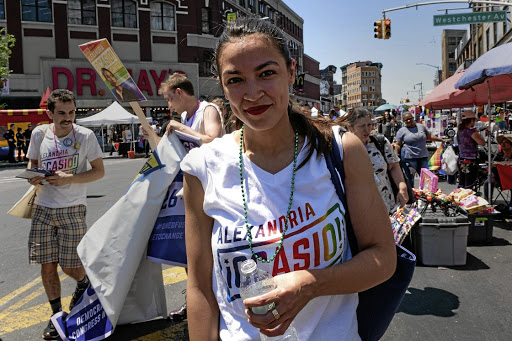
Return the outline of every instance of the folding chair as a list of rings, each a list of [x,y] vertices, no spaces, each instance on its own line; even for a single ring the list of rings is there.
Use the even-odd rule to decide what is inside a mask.
[[[504,201],[507,206],[508,207],[512,206],[512,196],[511,192],[512,188],[512,164],[510,165],[496,164],[500,180],[500,186],[496,186],[495,188],[497,191],[496,199],[493,201],[493,205],[500,197]]]

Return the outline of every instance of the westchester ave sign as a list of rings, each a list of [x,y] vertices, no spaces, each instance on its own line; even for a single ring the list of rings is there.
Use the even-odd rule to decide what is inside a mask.
[[[452,14],[444,15],[434,15],[433,20],[434,26],[454,25],[469,24],[489,22],[498,22],[506,20],[506,11],[495,11],[497,12],[475,13]]]

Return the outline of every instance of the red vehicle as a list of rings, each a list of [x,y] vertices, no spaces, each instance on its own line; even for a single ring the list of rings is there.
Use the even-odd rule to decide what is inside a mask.
[[[34,126],[41,124],[45,124],[49,123],[49,119],[46,113],[46,109],[8,109],[6,110],[0,110],[0,160],[7,159],[8,149],[7,141],[3,138],[3,134],[8,130],[11,124],[15,124],[16,128],[14,129],[20,128],[24,131],[28,128],[28,124],[32,124]]]

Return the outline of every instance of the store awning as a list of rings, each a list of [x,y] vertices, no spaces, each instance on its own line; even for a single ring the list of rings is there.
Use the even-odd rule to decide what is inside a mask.
[[[24,116],[36,114],[39,115],[45,114],[46,110],[47,109],[3,109],[5,110],[0,110],[0,115],[19,116]]]

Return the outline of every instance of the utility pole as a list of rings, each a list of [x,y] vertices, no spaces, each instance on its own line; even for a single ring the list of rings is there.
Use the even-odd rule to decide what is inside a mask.
[[[420,86],[419,93],[419,100],[421,101],[423,98],[423,86],[422,82],[420,82],[414,85],[414,89],[416,89],[417,84],[418,85]]]
[[[434,85],[436,86],[440,84],[438,83],[441,83],[440,69],[439,66],[432,65],[427,63],[416,63],[416,65],[423,65],[431,67],[437,69],[436,77],[436,81],[434,81]]]

